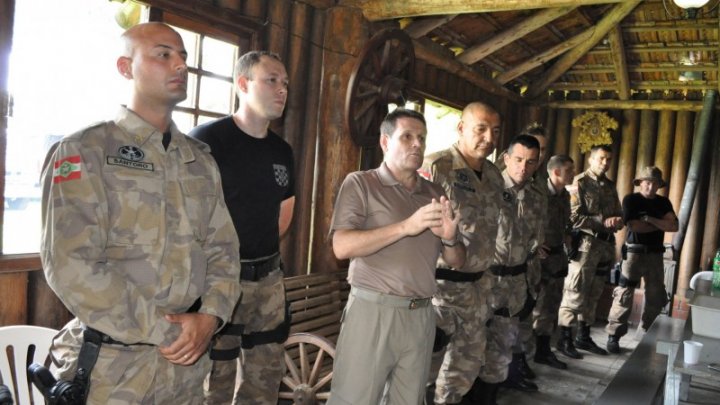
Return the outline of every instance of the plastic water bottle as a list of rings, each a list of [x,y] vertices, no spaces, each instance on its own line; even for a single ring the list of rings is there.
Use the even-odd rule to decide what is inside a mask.
[[[720,290],[720,248],[716,251],[716,255],[714,256],[713,263],[713,274],[712,285],[714,290]]]

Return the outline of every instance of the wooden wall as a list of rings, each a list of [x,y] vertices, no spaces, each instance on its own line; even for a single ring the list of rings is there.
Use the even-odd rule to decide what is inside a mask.
[[[614,160],[607,176],[614,180],[621,200],[626,195],[636,191],[631,183],[641,168],[648,165],[654,165],[660,168],[669,187],[660,190],[659,194],[667,196],[678,215],[688,173],[693,142],[697,138],[696,127],[700,112],[687,111],[621,110],[605,111],[619,122],[619,126],[613,135]],[[683,301],[690,277],[698,270],[709,270],[720,235],[720,121],[716,119],[710,128],[710,146],[707,150],[707,164],[701,170],[700,179],[683,247],[679,253],[675,297],[676,302]],[[568,154],[575,160],[577,174],[587,169],[587,157],[581,154],[577,145],[577,130],[571,124],[573,118],[582,114],[587,110],[569,109],[544,109],[542,122],[550,135],[549,145],[553,154]],[[620,245],[624,242],[625,234],[624,230],[618,233],[618,260]],[[672,242],[674,233],[666,233],[665,242]],[[526,108],[522,116],[529,117],[531,113]]]

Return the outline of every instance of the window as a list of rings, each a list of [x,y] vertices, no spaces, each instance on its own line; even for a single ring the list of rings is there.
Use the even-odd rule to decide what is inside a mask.
[[[457,126],[461,117],[461,111],[443,104],[426,99],[424,103],[424,113],[428,129],[428,133],[425,153],[428,154],[448,148],[457,141]]]
[[[116,23],[115,14],[120,5],[112,2],[93,0],[68,0],[64,1],[15,1],[13,43],[9,73],[9,89],[12,100],[7,132],[6,179],[2,254],[34,253],[39,250],[41,226],[40,199],[40,173],[47,150],[61,138],[95,122],[113,118],[120,104],[127,100],[128,82],[118,74],[115,65],[118,54],[118,38],[124,30]],[[162,20],[175,27],[183,38],[189,53],[189,79],[188,98],[176,108],[173,118],[182,131],[186,132],[199,124],[230,113],[237,107],[232,88],[232,70],[240,48],[249,49],[251,34],[240,37],[165,13],[154,13]],[[147,21],[154,10],[143,7],[141,21]]]

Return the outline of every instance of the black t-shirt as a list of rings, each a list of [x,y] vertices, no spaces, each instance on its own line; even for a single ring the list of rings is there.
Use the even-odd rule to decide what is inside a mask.
[[[631,220],[639,220],[645,215],[656,218],[662,218],[669,212],[674,212],[671,202],[665,197],[658,195],[654,198],[650,199],[646,198],[639,193],[628,194],[622,201],[623,213],[623,219],[626,223]],[[634,244],[640,244],[652,246],[662,246],[664,236],[664,232],[660,230],[644,233],[636,233],[628,230],[626,242]]]
[[[279,235],[278,222],[281,202],[294,196],[294,178],[292,149],[288,143],[271,131],[262,139],[255,138],[245,133],[236,126],[231,116],[229,116],[194,128],[188,135],[208,144],[220,170],[224,196],[237,233],[240,241],[240,253],[243,260],[267,256],[279,251]]]

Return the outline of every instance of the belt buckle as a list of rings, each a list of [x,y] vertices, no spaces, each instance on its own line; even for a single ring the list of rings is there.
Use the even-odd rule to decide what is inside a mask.
[[[411,310],[417,309],[418,307],[418,300],[416,299],[411,299],[408,308]]]

